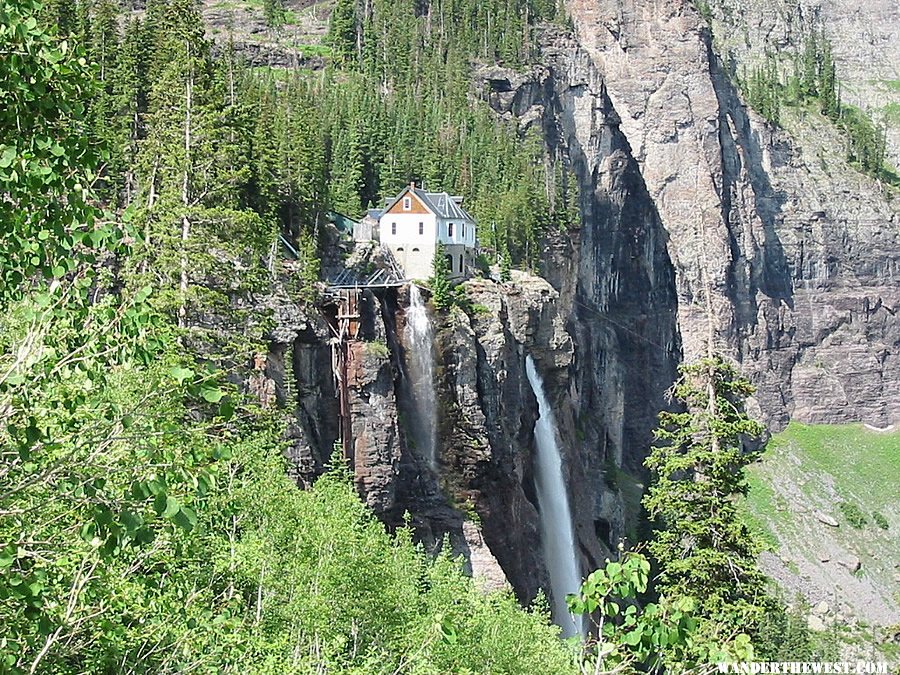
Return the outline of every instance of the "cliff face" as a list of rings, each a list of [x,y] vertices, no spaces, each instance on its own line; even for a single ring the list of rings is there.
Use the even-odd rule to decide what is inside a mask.
[[[758,62],[767,52],[780,55],[787,67],[791,62],[786,58],[802,50],[803,41],[813,31],[826,36],[832,46],[843,100],[869,112],[887,130],[888,154],[895,166],[900,165],[900,83],[897,65],[900,61],[900,42],[896,39],[900,26],[900,5],[892,0],[869,0],[863,3],[852,0],[712,0],[703,6],[715,36],[716,51],[728,63],[740,64]]]
[[[571,403],[569,374],[574,355],[572,339],[566,329],[557,291],[545,280],[516,272],[513,284],[503,285],[487,280],[471,280],[464,285],[472,311],[430,312],[435,327],[437,470],[432,468],[417,445],[420,408],[414,404],[409,359],[412,346],[405,329],[409,304],[408,287],[360,294],[358,338],[345,342],[343,388],[335,374],[341,348],[328,324],[328,307],[321,317],[304,316],[299,307],[286,302],[278,312],[265,375],[274,381],[280,402],[296,406],[287,455],[296,480],[305,485],[320,474],[343,427],[359,493],[391,528],[409,522],[427,549],[437,551],[446,539],[454,551],[464,555],[473,572],[493,588],[508,582],[522,600],[529,603],[549,580],[541,548],[533,469],[534,425],[539,413],[523,367],[527,353],[533,356],[545,379],[557,413],[561,446],[575,449],[577,408]],[[594,569],[604,557],[589,509],[574,511],[582,569]],[[595,491],[576,452],[564,460],[568,481],[576,498],[587,503]]]
[[[580,188],[582,227],[549,236],[542,279],[519,274],[508,286],[475,279],[465,285],[473,310],[435,314],[437,375],[438,472],[434,473],[415,446],[416,420],[407,365],[405,290],[365,294],[361,302],[361,335],[347,348],[346,431],[361,494],[391,527],[409,520],[426,547],[437,549],[445,539],[493,586],[507,579],[522,600],[528,601],[548,581],[539,538],[533,470],[535,402],[524,373],[525,354],[535,357],[556,412],[583,570],[592,569],[621,537],[636,538],[644,458],[679,362],[705,353],[708,342],[737,361],[757,386],[756,408],[775,430],[792,418],[812,422],[864,421],[880,427],[899,421],[900,346],[900,202],[844,162],[844,140],[818,115],[784,110],[783,129],[772,129],[742,103],[714,47],[709,27],[691,2],[656,3],[649,0],[569,0],[576,35],[548,27],[541,37],[541,65],[524,74],[489,66],[477,71],[475,87],[498,113],[541,132],[549,149],[573,171]],[[332,372],[335,355],[325,319],[298,319],[286,309],[279,318],[268,368],[281,400],[297,406],[289,453],[298,480],[305,483],[319,473],[339,434],[340,403]]]
[[[757,386],[755,408],[775,431],[792,419],[820,423],[863,421],[882,428],[900,420],[900,400],[892,393],[900,383],[900,286],[896,282],[900,258],[900,202],[884,187],[846,164],[844,138],[819,114],[784,110],[782,129],[772,128],[743,104],[715,50],[710,30],[691,2],[573,0],[567,4],[576,28],[575,37],[548,27],[543,36],[541,65],[524,74],[491,67],[479,70],[477,87],[496,111],[525,127],[540,127],[548,145],[576,172],[581,190],[582,229],[555,236],[544,274],[560,292],[576,354],[569,368],[569,396],[579,431],[579,458],[586,471],[587,496],[577,506],[592,513],[597,533],[609,543],[631,532],[639,490],[619,469],[639,477],[656,413],[667,404],[663,394],[674,378],[677,361],[703,355],[711,339],[716,349],[735,359]]]
[[[680,344],[687,360],[704,353],[710,336],[717,349],[735,358],[758,386],[757,401],[762,415],[778,430],[791,418],[813,422],[863,421],[882,427],[900,418],[900,403],[889,393],[900,378],[898,356],[900,287],[894,282],[900,261],[900,200],[891,200],[883,187],[845,164],[842,138],[819,116],[787,112],[784,130],[772,129],[742,103],[714,51],[708,28],[691,3],[572,2],[568,6],[576,26],[577,42],[552,30],[544,36],[543,66],[526,77],[507,76],[512,92],[490,95],[494,108],[532,125],[539,118],[549,144],[565,154],[581,179],[584,228],[567,243],[577,262],[550,278],[572,302],[571,313],[583,351],[618,364],[589,377],[603,399],[600,409],[613,412],[619,406],[631,428],[659,408],[659,391]],[[585,330],[586,304],[603,315],[595,322],[615,332],[620,343],[630,335],[630,349],[642,343],[646,352],[626,366],[628,351],[595,342],[599,330]],[[628,440],[619,441],[608,411],[603,426],[611,431],[617,455],[629,466]],[[619,405],[628,381],[640,383],[638,406]],[[500,83],[503,73],[482,72],[484,81]],[[618,366],[621,374],[613,383],[608,379]],[[654,367],[642,368],[652,353]],[[591,368],[577,370],[580,381]]]
[[[812,422],[864,421],[883,427],[900,417],[900,404],[886,389],[896,386],[900,372],[896,348],[900,333],[894,310],[900,303],[900,288],[893,282],[900,262],[898,201],[888,201],[881,187],[842,163],[840,139],[816,118],[788,121],[786,131],[774,131],[743,106],[712,47],[710,32],[691,3],[615,2],[573,2],[569,3],[580,43],[603,75],[604,84],[668,237],[667,249],[675,269],[679,329],[687,359],[702,352],[711,329],[718,348],[735,357],[759,387],[758,400],[764,416],[778,429],[789,417]]]

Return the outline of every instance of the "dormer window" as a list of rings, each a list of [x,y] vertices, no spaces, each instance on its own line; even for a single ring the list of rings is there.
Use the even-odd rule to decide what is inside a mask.
[[[406,196],[408,197],[404,197],[403,202],[403,210],[406,211],[410,211],[412,205],[411,201],[411,197]]]
[[[452,238],[453,236],[454,224],[449,222],[448,227],[448,238]]]

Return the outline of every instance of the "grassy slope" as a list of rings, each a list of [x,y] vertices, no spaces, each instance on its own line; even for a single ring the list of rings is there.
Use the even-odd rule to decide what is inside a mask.
[[[824,600],[829,606],[825,622],[855,626],[846,636],[864,641],[868,624],[887,626],[900,623],[900,432],[877,432],[860,425],[830,426],[793,424],[772,439],[761,462],[750,469],[750,491],[747,499],[748,519],[770,546],[774,555],[764,555],[764,567],[777,579],[790,599],[800,595],[812,606]],[[860,528],[852,526],[840,503],[853,504],[868,522]],[[817,512],[838,520],[838,528],[825,525],[816,517]],[[882,514],[889,524],[887,530],[876,525],[874,513]],[[853,574],[845,563],[857,557],[862,567]],[[876,631],[876,641],[883,631]]]

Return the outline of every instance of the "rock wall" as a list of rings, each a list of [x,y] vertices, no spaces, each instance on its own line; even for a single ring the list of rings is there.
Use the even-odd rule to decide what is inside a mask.
[[[484,69],[478,85],[494,88],[488,100],[499,113],[519,119],[522,126],[541,125],[549,147],[572,165],[581,182],[583,227],[555,246],[560,253],[547,275],[569,304],[578,353],[590,354],[592,363],[575,366],[582,410],[593,410],[608,439],[601,454],[631,469],[639,465],[646,445],[648,422],[662,406],[661,394],[681,351],[688,360],[704,353],[711,338],[716,348],[735,359],[757,386],[758,412],[777,430],[790,419],[826,423],[862,421],[882,428],[900,419],[900,402],[889,392],[900,380],[898,356],[900,288],[895,281],[900,261],[900,199],[845,164],[840,134],[821,117],[786,111],[783,130],[771,128],[743,104],[713,48],[710,30],[691,2],[572,1],[568,4],[578,39],[551,28],[544,33],[542,65],[526,75]]]
[[[718,348],[734,357],[757,384],[761,412],[777,430],[790,418],[816,422],[862,421],[884,427],[900,418],[900,402],[887,391],[900,381],[898,357],[900,288],[894,280],[900,263],[900,200],[891,200],[880,185],[854,171],[842,161],[840,137],[816,116],[786,121],[784,130],[773,130],[743,105],[712,46],[710,31],[691,2],[658,3],[647,0],[610,0],[603,2],[573,0],[567,4],[575,22],[579,43],[602,73],[604,85],[665,230],[678,294],[678,327],[687,359],[702,353],[711,326]]]
[[[436,335],[438,418],[438,471],[416,450],[413,395],[406,366],[410,350],[405,329],[408,288],[363,293],[359,305],[359,337],[346,343],[346,393],[350,457],[360,494],[391,529],[409,523],[427,550],[438,551],[447,541],[454,551],[464,555],[471,570],[493,588],[507,582],[523,602],[530,602],[540,589],[550,585],[541,547],[532,463],[535,450],[533,429],[539,412],[524,371],[525,354],[535,357],[557,409],[562,445],[567,448],[566,469],[572,491],[585,504],[593,492],[577,449],[576,410],[570,395],[569,376],[574,357],[573,342],[565,326],[558,293],[546,280],[516,272],[513,283],[505,285],[482,279],[468,281],[464,287],[472,307],[468,314],[459,308],[431,313]],[[298,327],[296,315],[286,309],[275,317],[278,321],[268,363],[286,370],[279,355],[293,351],[292,371],[295,382],[296,422],[289,431],[293,441],[287,454],[295,476],[304,485],[320,473],[339,433],[339,387],[335,387],[332,366],[334,344],[322,330],[317,335],[311,326],[327,329],[327,321],[305,319]],[[592,510],[584,509],[575,514],[582,568],[595,569],[605,554],[596,537]],[[286,371],[276,381],[292,379]],[[293,403],[287,393],[281,402]]]
[[[892,0],[869,0],[863,3],[852,0],[711,0],[705,3],[705,11],[715,35],[716,50],[727,63],[734,63],[736,69],[744,64],[760,63],[767,52],[778,55],[785,69],[790,72],[792,56],[802,51],[803,41],[812,31],[825,34],[833,48],[837,74],[843,100],[865,110],[880,123],[886,125],[889,156],[895,166],[900,165],[900,78],[897,65],[900,61],[900,4]]]
[[[569,390],[569,370],[574,356],[572,339],[565,329],[558,293],[545,280],[516,272],[511,283],[504,286],[488,280],[471,280],[464,285],[475,311],[470,316],[457,309],[441,320],[438,339],[441,362],[441,437],[444,493],[472,507],[480,523],[483,538],[523,601],[531,601],[539,587],[548,588],[548,578],[541,549],[533,467],[535,448],[533,430],[539,412],[524,370],[525,355],[532,354],[542,374],[557,416],[561,446],[568,450],[565,462],[567,481],[577,506],[592,491],[578,447],[574,408]],[[591,570],[602,560],[603,550],[594,533],[591,510],[572,507],[582,569]]]

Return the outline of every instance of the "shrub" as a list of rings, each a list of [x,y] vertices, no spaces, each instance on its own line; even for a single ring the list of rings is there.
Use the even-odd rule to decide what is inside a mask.
[[[381,341],[373,341],[365,343],[365,347],[367,354],[381,359],[385,359],[389,357],[390,351],[387,345]]]
[[[874,522],[880,529],[885,530],[889,529],[889,523],[884,515],[877,511],[873,511],[872,518]]]
[[[857,529],[861,529],[868,524],[868,519],[859,507],[853,503],[844,501],[839,505],[839,509],[851,526]]]

